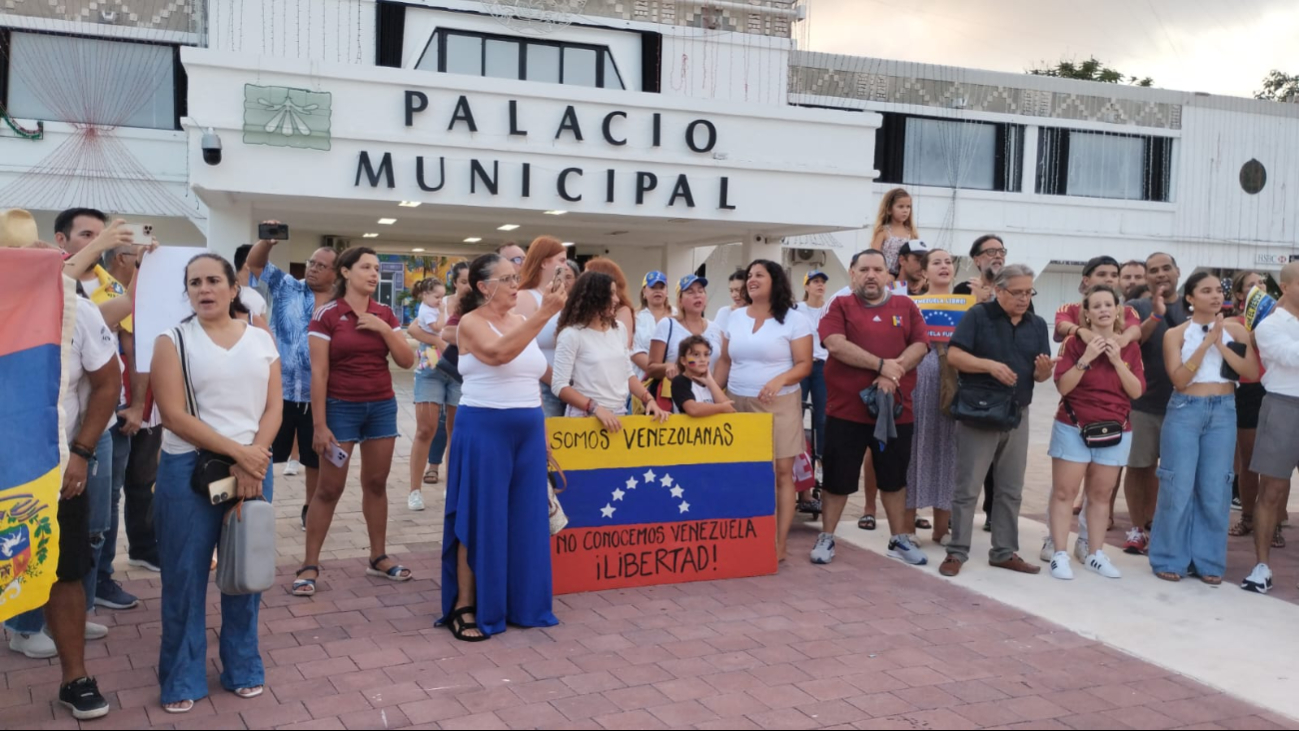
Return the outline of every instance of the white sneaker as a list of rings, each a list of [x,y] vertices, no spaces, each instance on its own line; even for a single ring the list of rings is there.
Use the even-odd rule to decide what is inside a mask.
[[[1068,553],[1064,551],[1056,551],[1050,563],[1050,573],[1054,578],[1064,580],[1072,580],[1074,577],[1071,566],[1071,561]]]
[[[1241,588],[1255,593],[1266,594],[1272,587],[1272,573],[1269,567],[1265,564],[1259,563],[1254,568],[1250,575],[1242,581]]]
[[[420,490],[416,490],[409,493],[408,500],[408,509],[412,511],[423,511],[426,507]]]
[[[819,534],[817,542],[811,553],[811,563],[822,565],[831,563],[835,555],[835,540],[832,534],[823,532]]]
[[[894,536],[888,546],[887,557],[898,559],[912,565],[921,566],[927,564],[927,556],[911,542],[908,536],[904,535]]]
[[[85,627],[85,640],[97,640],[105,638],[109,631],[107,626],[91,622],[86,620]]]
[[[1073,555],[1081,564],[1086,564],[1090,553],[1089,548],[1089,542],[1086,537],[1080,535],[1075,542]]]
[[[1055,548],[1053,540],[1050,536],[1047,536],[1044,541],[1039,557],[1042,562],[1049,563],[1052,561],[1055,554]]]
[[[1099,574],[1104,577],[1115,579],[1121,578],[1122,574],[1110,561],[1103,551],[1099,550],[1090,554],[1084,564],[1087,568]]]
[[[295,476],[300,474],[302,466],[299,460],[291,459],[286,464],[283,474],[286,476]]]
[[[10,631],[10,637],[9,648],[13,651],[24,654],[27,658],[38,659],[52,658],[57,656],[57,650],[53,639],[42,631],[29,634]]]
[[[144,568],[153,572],[160,572],[160,566],[146,559],[128,559],[128,566]]]

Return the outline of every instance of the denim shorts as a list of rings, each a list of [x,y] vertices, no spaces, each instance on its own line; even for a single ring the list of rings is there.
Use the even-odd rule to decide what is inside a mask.
[[[1053,458],[1076,463],[1092,463],[1103,466],[1122,467],[1127,465],[1132,443],[1132,431],[1125,432],[1119,444],[1111,447],[1099,448],[1091,448],[1087,447],[1077,426],[1054,420],[1048,455]]]
[[[461,385],[441,370],[432,367],[427,369],[416,372],[414,379],[414,403],[434,403],[446,406],[458,406],[461,398]]]
[[[336,441],[340,444],[399,437],[397,426],[397,406],[395,398],[369,402],[351,402],[327,397],[326,406],[326,422]]]

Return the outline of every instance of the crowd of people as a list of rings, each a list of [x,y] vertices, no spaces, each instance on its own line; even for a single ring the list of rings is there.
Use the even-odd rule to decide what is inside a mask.
[[[239,497],[273,499],[273,464],[290,462],[305,471],[304,553],[288,591],[304,598],[324,591],[320,557],[356,453],[372,577],[406,583],[415,573],[387,553],[388,485],[399,428],[391,364],[416,371],[407,508],[425,510],[424,487],[446,481],[439,624],[461,641],[483,642],[513,626],[542,627],[558,623],[552,607],[546,417],[591,418],[613,433],[626,415],[704,417],[733,412],[771,414],[779,561],[785,561],[794,514],[814,496],[796,493],[795,460],[807,453],[821,479],[821,530],[809,559],[828,565],[850,494],[867,490],[858,528],[876,530],[878,504],[889,527],[888,556],[916,566],[930,562],[918,529],[942,552],[939,574],[955,577],[969,559],[981,495],[992,566],[1035,575],[1042,567],[1020,557],[1019,524],[1036,384],[1053,380],[1061,399],[1052,416],[1049,534],[1039,556],[1055,579],[1073,579],[1073,560],[1104,578],[1121,577],[1105,550],[1121,483],[1132,523],[1120,550],[1147,555],[1155,577],[1222,583],[1228,535],[1254,535],[1259,563],[1240,585],[1261,594],[1272,588],[1269,551],[1284,544],[1280,530],[1299,448],[1299,262],[1284,267],[1276,312],[1258,324],[1239,316],[1259,274],[1241,273],[1230,292],[1208,271],[1182,278],[1174,257],[1156,252],[1140,263],[1099,256],[1085,265],[1078,300],[1059,309],[1051,326],[1033,310],[1035,271],[1010,262],[1000,235],[979,236],[968,251],[976,274],[957,283],[958,257],[921,241],[909,194],[898,188],[883,198],[871,247],[851,257],[848,285],[829,296],[830,276],[814,269],[803,278],[801,300],[781,263],[758,259],[729,275],[727,301],[708,319],[710,279],[694,272],[671,284],[664,271],[647,272],[634,295],[618,263],[599,257],[580,267],[557,238],[539,237],[525,249],[511,242],[416,286],[417,314],[409,327],[374,297],[380,281],[379,257],[371,248],[315,249],[300,280],[270,262],[274,239],[242,247],[234,262],[203,252],[188,263],[183,284],[194,314],[158,340],[149,369],[134,364],[130,314],[136,269],[154,242],[135,242],[128,227],[88,208],[63,212],[53,236],[79,289],[66,409],[69,461],[57,517],[62,532],[56,584],[46,608],[8,620],[11,650],[62,662],[61,700],[80,720],[102,716],[109,708],[84,666],[84,644],[109,632],[87,618],[95,606],[128,610],[139,602],[111,578],[122,494],[130,564],[160,572],[162,591],[161,701],[167,713],[186,713],[207,693],[205,596],[224,509],[195,494],[190,480],[202,453],[230,457]],[[257,637],[259,593],[221,598],[220,685],[243,699],[261,695],[265,678]],[[914,298],[924,295],[968,304],[951,335],[938,338]],[[1242,512],[1238,525],[1228,526],[1234,488]],[[1080,524],[1072,556],[1066,549],[1075,514]]]

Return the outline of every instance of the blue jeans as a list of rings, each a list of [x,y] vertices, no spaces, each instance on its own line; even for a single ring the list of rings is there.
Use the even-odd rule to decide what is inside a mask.
[[[113,465],[113,445],[111,432],[105,431],[96,444],[93,458],[88,465],[85,491],[88,498],[91,553],[97,558],[92,568],[82,580],[86,596],[86,609],[88,613],[94,609],[95,591],[97,586],[99,557],[104,543],[109,524]],[[11,631],[30,634],[40,631],[44,624],[43,607],[17,615],[5,621],[4,625]]]
[[[210,581],[210,563],[219,538],[226,506],[213,506],[193,491],[190,482],[198,453],[174,454],[163,452],[160,461],[153,503],[161,563],[161,644],[158,669],[162,704],[200,699],[208,695],[206,664],[207,638],[206,632],[207,592]],[[260,594],[234,596],[222,594],[219,651],[222,668],[220,682],[228,691],[264,684],[264,669],[258,646],[258,618]],[[265,499],[272,500],[273,474],[268,470],[263,487]]]
[[[1160,484],[1149,549],[1150,564],[1155,572],[1185,575],[1192,566],[1202,576],[1223,576],[1226,568],[1227,538],[1237,425],[1235,400],[1233,395],[1199,397],[1174,393],[1170,400],[1161,435],[1161,460],[1158,472]]]
[[[447,414],[448,406],[443,405],[439,413],[439,420],[437,430],[434,438],[431,443],[428,458],[429,465],[441,465],[444,456],[446,452],[448,443],[447,425]]]
[[[104,535],[104,544],[99,553],[99,558],[97,582],[102,584],[111,580],[116,553],[116,545],[119,531],[121,498],[125,482],[127,464],[130,454],[131,438],[120,432],[120,423],[115,419],[111,431],[113,464],[110,500],[110,524]]]
[[[810,391],[812,407],[812,421],[814,437],[815,456],[820,459],[824,448],[826,418],[827,388],[824,373],[825,362],[821,360],[814,360],[813,367],[811,374],[801,382],[802,399],[806,402]]]

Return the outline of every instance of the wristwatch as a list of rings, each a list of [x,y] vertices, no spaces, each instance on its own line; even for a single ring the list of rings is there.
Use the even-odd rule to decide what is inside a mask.
[[[1089,371],[1091,367],[1091,363],[1084,363],[1080,361],[1076,363],[1076,368],[1081,371]]]

